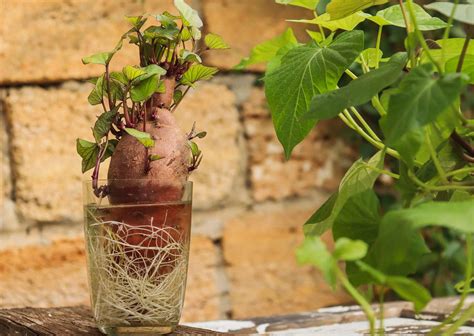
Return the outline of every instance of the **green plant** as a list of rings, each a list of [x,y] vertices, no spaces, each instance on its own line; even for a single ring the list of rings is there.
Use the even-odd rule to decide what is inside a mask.
[[[389,0],[331,0],[323,13],[317,13],[318,0],[275,0],[280,4],[304,7],[315,13],[312,20],[288,20],[313,25],[315,30],[307,30],[311,42],[300,43],[290,28],[280,36],[256,46],[249,57],[243,60],[237,67],[242,68],[258,62],[267,62],[267,68],[264,79],[265,91],[277,135],[289,160],[292,151],[321,120],[338,118],[375,148],[377,152],[369,161],[357,160],[345,175],[338,189],[314,214],[304,226],[305,242],[297,251],[298,261],[320,267],[330,285],[341,284],[363,308],[370,323],[371,334],[375,333],[376,318],[368,293],[377,293],[382,304],[387,290],[391,289],[401,297],[414,303],[416,311],[422,310],[431,299],[430,292],[408,276],[419,270],[419,260],[429,252],[423,233],[427,228],[440,227],[457,232],[461,243],[466,245],[467,260],[463,286],[459,286],[461,297],[459,304],[445,322],[433,331],[451,333],[462,324],[474,308],[470,307],[463,316],[459,315],[470,287],[472,272],[472,248],[471,235],[474,231],[474,147],[474,120],[468,111],[462,111],[461,104],[464,95],[469,93],[474,83],[474,47],[471,43],[474,21],[474,2],[470,0],[465,4],[437,2],[424,7],[447,16],[447,21],[432,16],[412,0],[401,1],[380,10],[374,15],[362,12],[366,9],[387,4]],[[405,51],[385,56],[381,46],[385,26],[406,28]],[[384,210],[373,186],[381,175],[387,175],[396,181],[397,203]],[[376,45],[364,45],[364,31],[354,29],[364,21],[371,22],[377,30]],[[369,103],[377,112],[380,129],[371,126],[360,107]],[[330,229],[336,244],[333,253],[329,252],[318,237]],[[454,20],[465,25],[465,38],[449,38]],[[435,41],[424,38],[424,31],[444,30],[442,39]],[[345,261],[345,273],[338,266],[338,261]],[[370,288],[365,296],[360,288]],[[350,83],[340,88],[340,82]]]
[[[147,202],[172,200],[178,198],[182,187],[191,172],[197,168],[202,158],[201,152],[193,139],[205,137],[206,133],[193,130],[188,134],[181,132],[172,113],[176,110],[188,92],[198,81],[211,79],[217,72],[217,68],[209,67],[202,64],[202,54],[209,50],[227,49],[228,45],[217,34],[207,34],[201,43],[201,29],[203,24],[197,12],[182,0],[173,0],[178,12],[177,16],[168,12],[157,15],[126,16],[131,28],[122,35],[118,43],[112,51],[99,53],[82,58],[83,64],[96,64],[104,66],[105,70],[101,76],[91,79],[94,86],[88,98],[90,105],[100,105],[103,110],[92,129],[95,142],[77,139],[77,150],[82,159],[82,169],[83,173],[93,169],[92,177],[94,189],[98,197],[108,195],[113,203],[127,202],[127,179],[147,179],[149,192],[160,199],[145,199],[139,201]],[[111,61],[126,40],[139,48],[139,65],[127,65],[120,71],[111,71]],[[108,174],[109,184],[105,186],[98,186],[100,164],[110,157],[112,158]],[[155,24],[147,25],[149,19],[154,19]],[[122,180],[115,184],[113,180]]]

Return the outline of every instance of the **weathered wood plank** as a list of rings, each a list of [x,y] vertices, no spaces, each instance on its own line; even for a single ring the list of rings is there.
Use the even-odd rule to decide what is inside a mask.
[[[42,309],[32,308],[10,309],[0,310],[0,335],[5,336],[42,336],[59,335],[63,336],[74,335],[80,336],[84,335],[97,336],[102,335],[96,327],[89,308],[81,306],[77,307],[73,307]],[[209,330],[184,326],[179,326],[172,335],[220,335],[221,333]]]
[[[236,321],[214,321],[190,324],[192,326],[215,330],[228,331],[239,334],[254,334],[271,333],[277,335],[287,332],[299,334],[309,334],[316,333],[328,334],[340,332],[346,328],[358,328],[360,333],[355,332],[351,334],[363,335],[369,333],[365,315],[358,306],[338,306],[336,307],[322,308],[317,311],[286,315],[252,318]],[[407,302],[393,302],[384,304],[384,318],[393,324],[386,328],[387,333],[402,334],[407,333],[423,335],[452,311],[459,299],[455,297],[433,299],[422,314],[415,314],[412,304]],[[474,302],[474,296],[468,298],[465,303],[465,308]],[[474,326],[474,319],[465,324],[466,327]],[[373,306],[376,315],[380,313],[378,305]],[[460,331],[457,335],[466,335],[465,331]],[[468,334],[474,332],[474,328],[470,328]]]
[[[358,306],[340,306],[320,309],[314,312],[278,316],[251,318],[238,321],[214,321],[199,323],[192,323],[187,326],[179,326],[173,335],[221,335],[225,333],[240,334],[255,334],[270,333],[278,335],[286,332],[302,334],[342,334],[351,330],[350,335],[365,335],[368,331],[365,316]],[[0,310],[0,336],[16,335],[35,336],[58,335],[88,335],[97,336],[101,335],[95,325],[89,307],[74,307],[43,309],[28,308]],[[394,334],[424,334],[447,316],[458,302],[458,298],[443,298],[433,300],[421,314],[415,314],[410,303],[404,302],[397,302],[387,303],[384,309],[386,332]],[[467,335],[474,334],[474,319],[467,322],[457,335]],[[465,308],[474,303],[474,297],[469,297],[465,303]],[[377,313],[378,306],[373,305]]]

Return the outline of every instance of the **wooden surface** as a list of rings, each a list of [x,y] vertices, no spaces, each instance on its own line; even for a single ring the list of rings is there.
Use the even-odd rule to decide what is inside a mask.
[[[0,310],[0,335],[3,336],[28,336],[59,335],[63,336],[74,335],[87,335],[96,336],[103,335],[96,327],[91,314],[90,308],[81,306],[79,307],[74,307],[43,309],[25,308]],[[203,329],[185,326],[179,326],[173,335],[220,335],[221,333]]]
[[[368,335],[369,331],[365,316],[358,306],[340,306],[338,307],[323,308],[316,311],[288,315],[254,318],[237,321],[215,321],[196,323],[190,323],[191,326],[204,328],[236,334],[307,335]],[[385,304],[384,310],[386,335],[424,335],[447,316],[457,304],[458,299],[452,297],[432,300],[422,314],[414,314],[412,303],[402,302],[396,302]],[[474,335],[474,320],[470,320],[456,335]],[[465,308],[474,303],[474,295],[466,300]],[[374,309],[378,315],[378,306],[374,304]]]
[[[289,333],[303,335],[362,335],[368,332],[364,314],[357,306],[323,308],[316,311],[288,315],[253,318],[243,320],[202,322],[179,326],[174,335],[191,335],[250,334],[262,334],[283,335]],[[89,307],[76,307],[41,309],[29,308],[0,310],[0,336],[18,335],[25,336],[60,335],[88,335],[97,336],[102,334],[96,328]],[[457,302],[457,298],[434,299],[422,314],[415,314],[410,303],[402,302],[387,303],[384,310],[386,331],[389,334],[416,335],[423,335],[435,325],[444,319],[450,313]],[[474,320],[470,320],[456,335],[474,335]],[[474,297],[469,297],[466,303],[466,307],[474,303]]]

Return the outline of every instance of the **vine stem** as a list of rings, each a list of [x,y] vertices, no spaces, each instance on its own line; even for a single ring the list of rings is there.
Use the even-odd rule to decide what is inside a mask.
[[[379,327],[380,335],[384,335],[385,328],[384,325],[384,319],[385,315],[384,310],[384,302],[385,288],[383,285],[380,290],[381,290],[381,293],[379,295]]]
[[[109,104],[109,108],[111,111],[114,106],[111,94],[110,85],[110,79],[109,68],[109,64],[108,62],[105,66],[105,75],[107,91],[107,96]]]
[[[356,301],[360,306],[364,312],[369,322],[370,331],[370,335],[375,336],[375,325],[376,319],[374,311],[369,303],[360,293],[350,282],[339,268],[336,268],[336,274],[339,280],[343,286],[347,291]]]
[[[431,330],[429,335],[439,335],[440,331],[447,325],[453,322],[454,319],[458,316],[462,309],[464,305],[465,301],[468,296],[470,289],[470,283],[472,276],[473,269],[472,268],[472,248],[472,235],[467,233],[466,240],[466,246],[467,262],[465,274],[465,281],[460,299],[458,303],[451,314],[439,325]],[[474,313],[474,305],[471,305],[466,312],[462,315],[460,319],[449,328],[444,334],[450,335],[466,322],[466,316],[468,320]]]
[[[349,109],[351,110],[362,125],[373,139],[377,141],[382,142],[380,138],[378,136],[372,129],[361,115],[357,110],[356,108],[352,107]]]
[[[346,109],[345,113],[340,114],[339,117],[346,125],[355,131],[360,135],[367,141],[376,148],[380,150],[382,150],[387,147],[382,143],[377,141],[371,137],[358,125],[357,124],[350,115],[350,113],[348,117],[348,112]],[[387,148],[387,154],[395,158],[400,160],[401,158],[399,153],[393,149]],[[342,115],[343,117],[340,116]]]
[[[474,316],[474,304],[473,304],[469,306],[469,307],[464,313],[460,315],[460,318],[447,329],[443,335],[450,336],[450,335],[454,335],[458,329],[462,326]]]
[[[374,167],[370,165],[366,164],[366,167],[373,170],[374,171],[378,172],[380,174],[384,174],[389,176],[395,179],[400,179],[400,175],[384,169],[380,169],[376,167]]]
[[[439,74],[443,74],[443,70],[441,66],[434,58],[430,50],[422,33],[419,29],[413,5],[413,0],[407,0],[406,4],[412,21],[415,29],[415,33],[424,51],[432,64],[434,64],[438,70]],[[411,65],[414,66],[414,64]]]
[[[433,186],[429,185],[423,182],[416,176],[412,170],[408,170],[408,175],[411,180],[417,185],[422,188],[428,191],[437,191],[458,190],[464,190],[469,191],[474,190],[474,186],[465,186],[453,185]]]
[[[407,13],[404,5],[403,0],[399,0],[399,4],[403,17],[408,35],[414,32],[413,31],[413,30]],[[414,49],[410,42],[410,40],[407,41],[409,41],[408,46],[408,51],[413,68],[414,67],[416,63],[416,57]]]
[[[318,24],[318,27],[322,37],[322,38],[324,42],[326,40],[326,36],[324,30],[324,28],[320,25],[322,24]],[[317,11],[313,11],[315,18],[318,18],[318,15]]]
[[[433,146],[430,136],[430,132],[428,131],[426,132],[425,133],[425,140],[429,150],[434,165],[437,171],[439,176],[444,183],[449,183],[449,182],[446,176],[446,173],[443,168],[437,156],[437,154]]]
[[[465,40],[462,51],[460,57],[457,67],[457,71],[458,73],[461,72],[463,67],[465,58],[466,56],[470,41],[470,37],[469,34],[468,34],[465,39]]]
[[[452,25],[453,25],[454,19],[454,15],[456,11],[459,1],[460,0],[454,0],[454,5],[452,11],[448,20],[447,26],[444,32],[443,36],[443,40],[447,40],[449,37]],[[444,48],[442,48],[442,60],[443,64],[445,60],[445,55],[446,49]]]
[[[380,24],[378,31],[376,45],[376,53],[379,49],[380,50],[382,34],[383,30],[383,26],[381,25]],[[377,54],[376,64],[375,68],[378,69],[380,64],[380,61]]]
[[[468,173],[474,173],[474,167],[466,167],[461,169],[460,169],[449,172],[446,175],[446,177],[450,177],[455,176],[461,174]]]

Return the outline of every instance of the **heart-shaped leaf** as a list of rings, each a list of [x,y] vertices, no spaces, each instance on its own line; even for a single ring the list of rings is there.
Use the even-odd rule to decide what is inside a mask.
[[[404,18],[403,13],[399,5],[395,5],[377,12],[376,16],[368,19],[375,22],[380,25],[391,25],[406,28],[406,24]],[[414,11],[417,22],[418,28],[423,31],[427,31],[445,28],[449,25],[440,19],[435,17],[431,17],[422,7],[416,4],[413,4]]]
[[[204,40],[206,45],[209,49],[229,49],[229,45],[224,41],[222,37],[216,34],[209,33],[211,34],[207,34]]]
[[[218,69],[213,67],[209,67],[199,64],[193,64],[185,73],[181,81],[182,84],[192,86],[198,81],[203,80],[208,80],[212,78],[218,71]]]
[[[360,11],[373,6],[380,5],[384,4],[388,2],[388,0],[332,0],[327,6],[326,11],[330,15],[332,20],[335,20],[343,18]]]
[[[157,92],[160,86],[160,81],[158,75],[154,75],[141,81],[136,85],[131,88],[130,92],[131,98],[133,102],[141,102],[145,101],[151,97],[155,92]]]
[[[298,43],[293,31],[290,27],[285,32],[278,36],[272,39],[262,43],[258,45],[253,48],[249,57],[242,60],[239,65],[236,66],[236,69],[243,69],[251,65],[264,62],[268,62],[277,55],[277,53],[280,49],[284,48],[289,45],[292,47],[296,46]]]
[[[180,13],[183,20],[183,23],[187,26],[198,28],[200,28],[203,26],[203,22],[199,16],[198,12],[191,7],[183,0],[174,0],[174,4]]]
[[[144,132],[131,128],[125,128],[125,131],[130,135],[137,139],[143,146],[147,148],[151,148],[154,147],[155,142],[154,141],[149,133]]]
[[[471,25],[474,25],[474,4],[458,4],[455,11],[453,16],[454,20]],[[454,7],[454,3],[446,2],[436,2],[423,6],[428,9],[434,10],[448,17],[450,17],[453,11]]]
[[[301,119],[309,109],[311,100],[314,95],[335,89],[339,80],[344,72],[354,61],[363,49],[364,34],[360,31],[341,33],[331,44],[324,48],[312,43],[296,47],[287,52],[282,59],[281,65],[272,71],[267,71],[265,78],[265,92],[270,108],[277,135],[284,148],[286,158],[289,158],[294,147],[304,139],[314,125],[314,121]]]
[[[341,30],[351,31],[361,23],[365,21],[370,15],[362,12],[358,12],[340,19],[333,20],[329,14],[327,13],[321,15],[316,18],[309,20],[305,19],[299,20],[287,20],[290,22],[300,23],[313,24],[323,27],[332,31]]]

